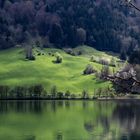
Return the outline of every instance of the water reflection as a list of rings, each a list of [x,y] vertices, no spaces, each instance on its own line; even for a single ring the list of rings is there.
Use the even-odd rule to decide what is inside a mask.
[[[58,132],[56,135],[56,140],[63,140],[63,136],[61,132]]]
[[[28,112],[32,113],[30,112],[35,113],[41,113],[43,108],[47,105],[40,101],[1,101],[0,104],[0,111],[1,115],[3,113],[8,113],[9,111],[13,111],[19,113],[17,112],[21,113],[20,112],[24,113],[22,112],[27,113],[25,112],[29,113]]]
[[[36,140],[36,137],[34,136],[25,136],[24,140]]]
[[[0,101],[0,139],[5,140],[9,140],[7,139],[14,140],[21,138],[18,140],[42,140],[46,139],[51,140],[140,140],[140,102],[120,101],[62,101]]]
[[[130,134],[129,138],[130,140],[132,136],[133,138],[136,133],[137,137],[140,137],[138,136],[140,133],[140,103],[138,102],[130,103],[126,102],[128,103],[119,103],[115,109],[113,113],[113,117],[114,121],[118,122],[121,126],[124,132],[125,130],[125,133]]]
[[[91,122],[85,122],[84,125],[85,130],[90,133],[94,131],[94,124]]]

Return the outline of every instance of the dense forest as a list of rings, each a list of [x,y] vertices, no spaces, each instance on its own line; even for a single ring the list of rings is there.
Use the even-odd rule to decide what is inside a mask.
[[[93,47],[99,50],[110,51],[116,52],[121,54],[121,59],[126,59],[126,55],[135,56],[135,54],[139,55],[140,33],[140,24],[139,26],[140,17],[139,13],[133,9],[126,5],[122,5],[118,0],[66,0],[68,1],[60,0],[0,0],[0,49],[4,49],[12,47],[19,44],[25,44],[30,42],[35,41],[38,46],[45,47],[49,47],[50,44],[52,44],[56,47],[61,48],[70,47],[74,47],[81,44],[85,44]],[[139,63],[139,60],[134,60],[132,56],[130,62]],[[139,3],[136,0],[135,2],[138,6]],[[132,55],[132,50],[135,52]]]

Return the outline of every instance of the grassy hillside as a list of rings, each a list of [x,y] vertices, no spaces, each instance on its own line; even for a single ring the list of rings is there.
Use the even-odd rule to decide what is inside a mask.
[[[46,55],[39,55],[41,56],[36,55],[36,60],[34,61],[29,61],[25,60],[25,56],[24,51],[22,48],[17,48],[6,50],[0,52],[0,85],[8,85],[12,87],[14,86],[21,85],[25,85],[27,86],[37,84],[42,84],[48,92],[50,91],[51,87],[55,85],[59,91],[63,91],[70,90],[70,92],[79,94],[80,93],[84,90],[86,90],[91,93],[93,93],[96,88],[101,87],[105,87],[111,85],[109,82],[103,82],[96,79],[94,75],[87,75],[89,76],[82,75],[83,70],[84,70],[87,65],[87,64],[91,63],[98,72],[101,68],[101,65],[97,63],[90,62],[89,59],[92,54],[96,56],[101,57],[108,59],[112,59],[112,56],[105,54],[107,53],[100,52],[92,48],[85,46],[81,46],[83,47],[79,47],[75,48],[75,51],[81,50],[82,51],[82,55],[78,56],[72,56],[68,54],[61,50],[55,49],[50,49],[50,48],[42,50],[42,52]],[[59,52],[63,57],[63,63],[59,64],[56,64],[52,62],[56,58],[53,56],[49,55],[49,52],[54,52],[52,53]],[[35,55],[37,52],[37,48],[34,49]]]

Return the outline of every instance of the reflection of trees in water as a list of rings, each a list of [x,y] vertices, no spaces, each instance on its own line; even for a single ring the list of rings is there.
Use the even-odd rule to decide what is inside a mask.
[[[8,113],[9,111],[25,113],[27,112],[27,113],[31,112],[29,113],[39,113],[37,114],[44,113],[42,112],[47,110],[45,109],[51,109],[51,111],[56,112],[58,110],[60,109],[58,108],[62,108],[66,107],[66,109],[69,109],[71,104],[70,102],[72,101],[69,101],[43,101],[36,100],[34,101],[1,101],[0,104],[0,113]]]
[[[58,132],[56,135],[56,140],[63,140],[63,136],[61,132]]]
[[[120,131],[123,131],[120,134],[120,139],[121,140],[140,140],[140,136],[138,135],[136,135],[140,133],[140,103],[134,102],[135,103],[129,102],[120,102],[116,103],[116,106],[113,111],[112,114],[111,118],[107,117],[101,115],[98,119],[98,122],[103,126],[104,130],[103,135],[109,135],[111,129],[110,129],[112,124],[114,124],[119,127]],[[117,133],[117,136],[115,132],[112,131],[112,138],[113,136],[115,140],[117,137],[119,139],[118,137],[119,137]],[[104,108],[103,105],[102,108]],[[116,136],[116,138],[115,137],[115,134]]]
[[[50,102],[52,111],[55,112],[56,112],[58,108],[63,108],[65,104],[64,102],[66,101],[58,101],[54,100]]]
[[[56,112],[56,101],[54,100],[52,101],[51,102],[51,108],[53,112]]]
[[[113,113],[113,119],[115,119],[122,127],[123,128],[128,131],[132,132],[138,130],[140,130],[140,126],[139,128],[140,122],[140,104],[134,103],[119,103]]]
[[[110,122],[111,123],[109,118],[107,117],[101,116],[100,121],[104,129],[103,133],[106,134],[108,133],[110,129],[110,124],[111,126]]]
[[[70,109],[70,105],[72,104],[69,103],[71,102],[66,100],[65,103],[65,107],[68,109]]]
[[[115,138],[112,140],[117,140],[115,139],[119,137],[117,136],[123,134],[121,135],[119,140],[128,139],[126,136],[130,136],[129,137],[130,140],[134,140],[136,136],[138,139],[135,140],[137,140],[140,140],[140,139],[140,136],[135,133],[139,134],[140,132],[140,103],[134,102],[133,103],[127,102],[107,102],[93,101],[95,102],[89,101],[39,101],[1,101],[0,104],[0,114],[7,113],[11,111],[15,112],[30,113],[34,113],[39,114],[45,112],[48,110],[54,112],[58,111],[58,114],[60,109],[63,109],[67,111],[71,108],[70,111],[73,111],[72,109],[74,108],[74,114],[76,109],[80,111],[75,114],[72,115],[80,115],[78,116],[82,118],[80,119],[87,119],[80,122],[83,123],[83,127],[88,134],[94,134],[98,133],[102,139],[103,135],[105,137],[110,136]],[[61,133],[57,133],[56,135],[55,133],[55,139],[60,140],[64,138]],[[103,129],[102,132],[97,132],[97,129],[99,125]],[[123,131],[121,132],[116,133],[118,132],[115,131],[119,129]],[[79,116],[83,114],[85,115],[81,116]],[[36,138],[32,139],[30,140],[36,140],[34,139]],[[80,109],[79,107],[80,104]],[[87,112],[87,117],[86,115]],[[117,134],[120,133],[122,134]],[[109,140],[111,139],[106,139]]]
[[[84,101],[82,102],[83,108],[84,109],[88,108],[88,105],[89,101]]]
[[[111,121],[111,116],[108,116],[108,109],[109,111],[112,110],[113,112],[114,107],[112,106],[110,106],[110,102],[93,102],[94,108],[93,113],[95,110],[96,116],[95,114],[96,118],[84,122],[84,129],[88,132],[91,137],[91,139],[95,140],[98,139],[102,139],[102,140],[107,137],[106,136],[110,135]],[[83,104],[84,106],[83,107],[84,109],[88,108],[88,104],[89,103],[85,102]],[[98,128],[99,126],[103,128],[102,132],[98,132]],[[113,134],[112,137],[113,139]]]
[[[4,113],[8,111],[8,106],[7,102],[3,101],[5,102],[1,101],[0,104],[0,113]]]
[[[88,121],[84,122],[84,128],[89,134],[93,134],[93,137],[97,137],[96,136],[102,139],[109,140],[140,140],[140,135],[138,135],[140,132],[140,103],[135,103],[127,102],[129,103],[122,102],[118,102],[120,103],[115,102],[116,106],[115,107],[112,111],[112,115],[108,116],[107,112],[106,114],[105,114],[110,108],[111,104],[103,102],[104,103],[98,102],[97,102],[95,106],[97,107],[98,113],[97,118],[92,120],[92,119]],[[103,130],[102,132],[98,132],[96,128],[100,125],[101,126]],[[119,130],[120,130],[120,132],[116,132]],[[96,134],[97,131],[97,136]],[[113,125],[113,129],[112,127]],[[87,108],[87,105],[86,106]]]
[[[102,117],[100,118],[99,118],[97,122],[93,121],[95,122],[91,121],[89,121],[84,123],[84,129],[87,131],[91,138],[91,140],[97,140],[95,139],[106,140],[110,140],[108,139],[106,138],[110,135],[113,139],[109,139],[111,140],[115,140],[115,138],[112,133],[111,131],[110,133],[110,127],[111,123],[108,122],[110,121],[106,119],[108,118]],[[98,125],[101,125],[103,129],[103,130],[102,132],[98,132]]]
[[[33,101],[35,102],[30,102],[30,106],[28,107],[30,107],[30,111],[33,110],[33,112],[38,113],[42,113],[43,112],[43,108],[44,106],[43,102],[39,101]]]
[[[4,101],[0,102],[0,113],[7,113],[11,111],[24,113],[28,112],[33,113],[38,113],[36,114],[41,113],[42,113],[44,108],[46,105],[44,102],[40,101]]]
[[[94,130],[94,123],[90,121],[89,122],[85,122],[84,125],[85,130],[89,133],[92,133]]]
[[[127,140],[140,140],[140,134],[136,134],[133,133],[129,136],[131,137]]]
[[[140,135],[135,133],[130,133],[132,134],[126,135],[121,136],[120,140],[140,140]]]
[[[25,140],[36,140],[36,136],[24,136],[26,137]]]
[[[64,101],[57,101],[57,107],[61,107],[60,108],[64,107]]]

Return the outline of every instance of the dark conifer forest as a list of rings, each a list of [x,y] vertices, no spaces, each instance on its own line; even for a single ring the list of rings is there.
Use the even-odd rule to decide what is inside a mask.
[[[20,44],[27,43],[33,40],[36,40],[36,42],[44,47],[48,47],[51,42],[56,48],[74,47],[78,45],[85,44],[93,47],[99,50],[116,52],[121,54],[122,58],[125,55],[133,55],[131,51],[135,50],[139,51],[140,37],[140,14],[135,10],[126,5],[122,5],[119,0],[66,0],[68,1],[60,0],[0,0],[0,49],[5,49],[13,47]],[[139,3],[138,0],[134,2],[138,7]]]

